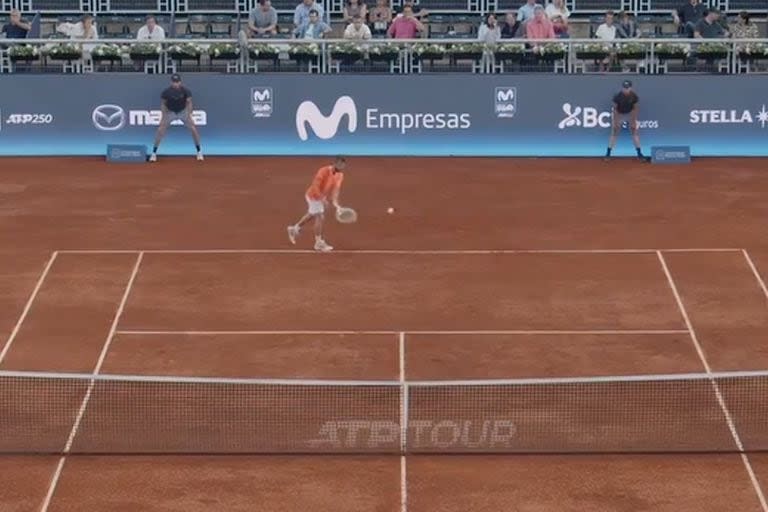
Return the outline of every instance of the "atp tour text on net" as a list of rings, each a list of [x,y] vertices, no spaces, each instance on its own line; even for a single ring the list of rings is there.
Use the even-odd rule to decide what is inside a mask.
[[[423,420],[409,421],[407,431],[408,447],[415,449],[421,448],[438,449],[495,449],[512,447],[517,431],[514,421],[496,419],[498,420],[449,420],[431,421]],[[399,423],[391,421],[344,420],[325,422],[320,429],[316,438],[308,441],[308,445],[314,449],[384,449],[399,446],[402,432]]]

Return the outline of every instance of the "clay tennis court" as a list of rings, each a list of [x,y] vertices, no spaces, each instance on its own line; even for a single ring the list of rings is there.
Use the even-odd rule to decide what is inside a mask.
[[[351,159],[342,199],[361,214],[356,225],[331,224],[326,238],[339,252],[315,255],[306,232],[296,248],[287,242],[284,227],[302,213],[304,186],[324,159],[214,158],[200,164],[191,159],[163,159],[155,166],[108,165],[96,159],[3,159],[0,177],[2,248],[0,255],[0,370],[164,377],[398,382],[603,377],[768,370],[768,245],[765,233],[767,179],[764,160],[708,159],[685,166],[647,166],[632,161],[484,159]],[[83,405],[84,388],[76,386],[53,397],[66,418],[52,418],[36,441],[59,453],[73,430],[72,454],[0,455],[0,508],[4,511],[132,510],[395,511],[711,511],[768,512],[764,496],[768,483],[768,452],[735,453],[725,418],[690,432],[690,442],[712,443],[723,452],[688,454],[436,454],[427,449],[417,454],[228,455],[78,454],[111,450],[98,444],[98,418],[127,422],[121,442],[184,446],[190,442],[183,424],[164,432],[149,416],[142,424],[96,392],[85,405],[78,430],[70,419]],[[368,416],[398,423],[399,396],[385,391],[375,399],[349,399]],[[725,397],[738,426],[767,411],[760,394],[742,402],[724,387]],[[613,434],[600,442],[609,447],[651,446],[670,431],[660,428],[643,439]],[[720,412],[714,391],[677,397],[695,408]],[[413,394],[414,419],[435,418],[433,395]],[[746,447],[764,447],[765,433],[755,424],[741,432]],[[214,423],[241,409],[202,401]],[[461,409],[483,404],[482,397],[456,394],[445,402]],[[630,411],[656,407],[653,395],[627,397]],[[29,395],[2,405],[10,409],[33,407],[40,397]],[[317,400],[296,401],[310,423]],[[163,404],[162,388],[149,388],[146,400]],[[603,401],[598,395],[585,407],[599,410]],[[525,404],[545,411],[553,401]]]

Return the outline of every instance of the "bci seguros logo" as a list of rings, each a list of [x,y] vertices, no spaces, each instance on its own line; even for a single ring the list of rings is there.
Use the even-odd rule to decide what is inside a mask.
[[[565,116],[558,124],[558,128],[562,130],[568,128],[582,128],[586,129],[599,128],[610,128],[612,115],[610,111],[602,111],[594,107],[585,107],[572,105],[571,103],[563,103],[562,109]],[[654,129],[659,127],[659,122],[656,120],[637,120],[638,128]]]
[[[316,103],[310,100],[303,101],[298,107],[296,113],[296,129],[299,137],[303,142],[309,139],[309,127],[313,131],[316,137],[323,140],[329,140],[336,136],[344,120],[346,131],[351,134],[356,132],[361,121],[365,130],[397,130],[401,135],[405,135],[411,130],[463,130],[471,128],[471,114],[466,112],[385,112],[376,107],[367,107],[363,111],[362,117],[352,96],[345,95],[337,98],[329,115],[325,116]]]
[[[126,125],[135,126],[159,126],[162,118],[162,112],[159,110],[132,110],[126,111],[123,107],[113,104],[104,104],[96,107],[92,113],[92,120],[94,127],[101,131],[115,131],[123,129]],[[203,110],[194,110],[192,113],[192,118],[197,126],[203,126],[207,125],[207,112]],[[172,126],[184,125],[182,120],[176,120],[171,123]]]

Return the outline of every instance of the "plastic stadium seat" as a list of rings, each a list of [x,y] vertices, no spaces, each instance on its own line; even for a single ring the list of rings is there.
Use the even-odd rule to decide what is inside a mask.
[[[455,12],[468,11],[468,4],[467,0],[420,0],[417,6],[417,9],[426,9],[429,11],[448,11]]]
[[[272,5],[277,11],[286,12],[294,12],[296,7],[300,2],[300,0],[273,0]]]
[[[678,9],[684,2],[680,0],[651,0],[650,5],[650,11],[672,11]]]
[[[110,10],[115,13],[126,12],[144,12],[149,13],[158,9],[157,0],[110,0]]]
[[[230,15],[212,15],[209,20],[209,34],[213,37],[221,37],[223,38],[232,37],[232,26],[235,19]]]
[[[192,35],[200,38],[204,38],[208,36],[210,32],[209,17],[205,15],[190,15],[187,20],[185,33],[188,35]]]
[[[32,10],[44,12],[81,12],[81,5],[80,0],[34,0],[32,3]]]
[[[187,10],[190,12],[237,12],[237,0],[187,0]]]
[[[107,16],[105,17],[100,17],[101,36],[105,38],[118,38],[124,36],[128,31],[129,19],[122,16]]]
[[[763,16],[768,6],[765,0],[729,0],[729,8],[731,12],[736,12],[744,10],[762,14]]]
[[[603,12],[609,10],[613,10],[618,13],[622,8],[622,0],[575,0],[575,11],[598,12]]]

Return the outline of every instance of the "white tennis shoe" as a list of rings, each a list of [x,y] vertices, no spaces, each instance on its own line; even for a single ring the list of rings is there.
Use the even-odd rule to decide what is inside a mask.
[[[296,240],[299,234],[299,228],[296,226],[289,226],[288,225],[287,230],[288,237],[291,243],[295,245],[296,244]]]
[[[197,152],[196,159],[198,161],[203,161],[204,159],[202,152]]]
[[[328,243],[321,239],[317,240],[315,244],[314,249],[319,252],[331,252],[334,248],[328,244]]]
[[[149,158],[149,162],[157,162],[157,155],[156,153],[152,153]]]

